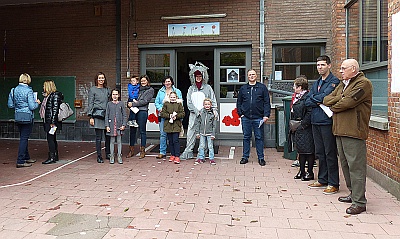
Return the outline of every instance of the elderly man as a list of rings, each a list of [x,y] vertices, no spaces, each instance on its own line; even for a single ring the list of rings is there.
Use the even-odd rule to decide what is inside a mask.
[[[338,153],[347,187],[350,191],[350,195],[337,198],[341,202],[353,203],[350,207],[346,209],[346,214],[359,214],[366,211],[366,205],[367,201],[365,196],[366,178],[366,167],[367,163],[366,154],[366,139],[368,138],[369,124],[372,102],[372,93],[373,89],[372,84],[359,69],[359,63],[354,59],[346,59],[341,65],[340,72],[342,76],[342,81],[334,91],[329,95],[325,97],[323,103],[333,111],[333,133],[336,137]]]

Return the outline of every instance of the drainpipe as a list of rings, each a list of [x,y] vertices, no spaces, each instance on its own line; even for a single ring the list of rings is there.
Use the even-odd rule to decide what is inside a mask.
[[[116,7],[116,88],[119,90],[121,90],[121,0],[117,0],[115,1]]]
[[[265,50],[265,43],[264,45],[265,37],[265,13],[264,0],[260,0],[260,44],[260,74],[262,83],[264,83],[264,74]],[[270,88],[270,85],[267,87]]]

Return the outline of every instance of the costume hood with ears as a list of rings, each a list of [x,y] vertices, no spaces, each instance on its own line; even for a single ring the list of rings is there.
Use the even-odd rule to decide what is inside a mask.
[[[209,78],[207,70],[210,69],[200,62],[195,61],[197,62],[194,64],[189,64],[190,71],[189,72],[189,76],[192,84],[196,83],[195,82],[195,75],[199,73],[197,72],[198,70],[201,74],[203,79],[203,83],[208,83]]]

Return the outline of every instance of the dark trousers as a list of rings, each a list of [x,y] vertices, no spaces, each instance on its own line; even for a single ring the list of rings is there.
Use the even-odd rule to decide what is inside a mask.
[[[171,156],[179,157],[180,155],[180,147],[179,136],[179,132],[175,132],[171,133],[167,133],[167,137],[169,142],[169,146],[171,154]]]
[[[56,131],[54,134],[55,135],[49,134],[49,132],[51,128],[50,123],[44,123],[44,131],[46,132],[46,136],[48,144],[49,151],[50,153],[54,153],[58,152],[58,145],[57,141],[56,136],[58,129]]]
[[[335,137],[332,132],[332,125],[312,125],[312,129],[315,147],[315,154],[319,161],[318,182],[322,184],[327,184],[331,186],[339,187],[339,176],[338,161],[337,152],[336,141]]]
[[[28,140],[30,135],[32,131],[33,126],[33,122],[29,124],[17,124],[19,130],[20,136],[19,146],[18,153],[17,164],[24,164],[26,160],[30,160],[30,156],[28,150]]]
[[[141,110],[136,114],[137,118],[137,122],[139,126],[137,129],[136,127],[130,127],[130,146],[134,146],[137,142],[137,136],[136,138],[137,130],[139,128],[140,135],[141,141],[141,146],[145,147],[146,145],[147,136],[146,135],[146,129],[148,114],[148,112],[143,110]]]
[[[97,129],[96,127],[95,131],[96,135],[96,151],[98,156],[101,156],[101,145],[103,133],[105,136],[105,150],[106,156],[110,154],[110,136],[106,135],[106,130],[104,129]]]

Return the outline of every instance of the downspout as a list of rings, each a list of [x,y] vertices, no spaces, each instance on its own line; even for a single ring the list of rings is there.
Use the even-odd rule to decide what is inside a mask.
[[[264,45],[265,37],[265,11],[264,0],[260,0],[260,44],[260,72],[261,82],[264,83],[264,74],[265,50],[265,43]],[[270,88],[270,85],[268,85],[268,88]]]
[[[116,7],[116,87],[120,92],[121,90],[121,0],[117,0],[115,1]]]

